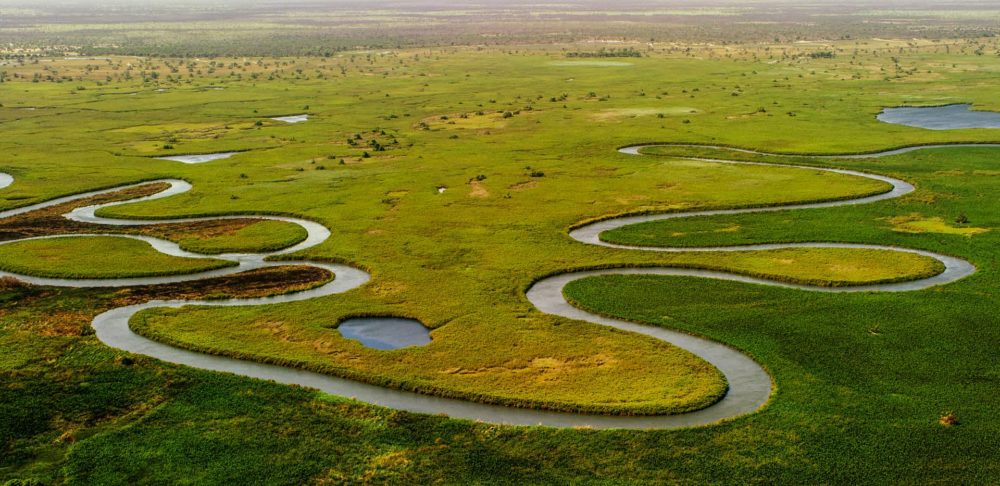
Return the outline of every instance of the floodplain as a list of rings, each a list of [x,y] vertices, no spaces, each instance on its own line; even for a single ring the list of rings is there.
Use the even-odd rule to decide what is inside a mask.
[[[48,483],[223,482],[238,475],[270,483],[563,483],[568,482],[991,483],[1000,478],[996,298],[999,291],[998,131],[988,128],[925,129],[880,121],[879,114],[894,107],[964,106],[998,112],[996,38],[975,38],[746,43],[677,49],[673,43],[630,42],[627,58],[606,58],[590,43],[405,47],[290,56],[13,56],[0,69],[0,255],[0,478]],[[274,369],[328,376],[382,391],[397,407],[285,383]],[[186,364],[114,347],[111,333],[200,357]],[[374,319],[412,333],[368,346],[349,326]],[[573,237],[582,227],[619,218],[634,218],[585,242]],[[194,365],[217,358],[255,372],[219,372]],[[456,403],[453,415],[405,405],[411,395],[415,403]],[[546,282],[580,272],[590,272],[538,298]],[[721,409],[728,412],[703,423],[671,422]],[[756,365],[745,377],[714,362]],[[746,391],[753,399],[731,409],[730,400]],[[137,279],[127,286],[100,286],[109,279]],[[566,304],[576,318],[543,310]],[[604,322],[623,322],[649,333],[629,331]]]

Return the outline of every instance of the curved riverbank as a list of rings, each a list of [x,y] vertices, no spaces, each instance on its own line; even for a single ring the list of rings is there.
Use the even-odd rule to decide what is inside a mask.
[[[641,155],[641,149],[651,147],[664,147],[695,148],[719,150],[726,150],[734,152],[776,157],[804,157],[824,159],[853,159],[876,158],[903,154],[919,150],[945,148],[981,147],[994,148],[1000,147],[999,143],[982,142],[984,143],[971,142],[963,143],[917,144],[880,151],[847,153],[843,154],[799,153],[775,153],[742,148],[733,146],[723,145],[676,143],[651,143],[637,144],[618,148],[619,153],[631,155]],[[681,155],[680,158],[688,158]]]
[[[572,305],[562,293],[566,285],[580,279],[605,275],[654,275],[699,277],[822,292],[892,292],[920,290],[956,281],[975,272],[973,264],[959,258],[921,250],[878,245],[819,242],[809,243],[764,244],[721,247],[645,247],[614,244],[601,240],[600,233],[624,226],[652,221],[726,214],[742,214],[863,204],[901,197],[914,191],[914,186],[904,181],[885,176],[849,170],[700,158],[680,157],[688,159],[731,164],[803,168],[867,178],[891,184],[891,189],[883,193],[851,199],[750,208],[690,211],[627,216],[602,220],[576,227],[569,232],[570,237],[582,243],[626,250],[668,252],[720,252],[770,250],[789,248],[855,248],[907,252],[935,259],[943,265],[944,271],[934,276],[908,281],[855,286],[827,287],[791,283],[713,270],[664,267],[618,268],[562,273],[536,281],[527,292],[527,296],[534,306],[543,312],[642,334],[668,342],[691,352],[719,369],[727,379],[729,391],[719,402],[695,412],[673,416],[676,420],[665,420],[659,426],[674,427],[702,425],[754,412],[766,404],[773,388],[772,379],[760,365],[744,354],[723,344],[677,331],[610,318],[589,312]],[[619,149],[622,154],[640,155],[641,148],[650,145],[638,145]],[[892,155],[898,151],[885,151],[883,155]]]
[[[768,403],[774,384],[765,370],[750,357],[724,344],[677,331],[600,316],[572,306],[563,295],[563,288],[570,282],[587,277],[612,274],[642,274],[692,276],[826,292],[893,291],[917,290],[952,282],[975,272],[975,267],[961,259],[918,250],[863,244],[809,243],[690,248],[636,247],[610,244],[599,239],[602,231],[636,223],[662,219],[826,207],[868,203],[899,197],[915,190],[912,185],[897,179],[853,171],[800,166],[792,166],[869,178],[889,183],[893,188],[885,193],[844,200],[754,208],[684,212],[621,217],[587,224],[572,230],[569,235],[581,243],[629,250],[682,252],[741,251],[801,247],[865,248],[910,252],[937,259],[944,265],[944,273],[918,280],[851,287],[821,287],[791,284],[719,271],[664,267],[607,269],[563,273],[538,280],[526,292],[526,298],[541,312],[637,333],[686,349],[717,367],[729,382],[729,392],[718,402],[701,410],[673,415],[647,416],[610,416],[516,408],[434,396],[388,388],[304,370],[202,353],[154,341],[132,332],[128,322],[136,313],[147,309],[190,305],[209,306],[250,306],[299,301],[346,292],[365,284],[371,278],[365,271],[347,265],[300,261],[267,261],[268,257],[294,253],[320,244],[330,236],[330,230],[316,222],[297,218],[273,216],[233,216],[152,220],[113,219],[96,216],[100,208],[170,197],[192,189],[186,181],[168,179],[79,194],[0,213],[2,218],[143,184],[166,183],[169,187],[153,195],[117,202],[76,208],[64,216],[72,220],[103,225],[141,225],[255,217],[289,222],[303,227],[308,235],[304,241],[283,250],[263,253],[234,253],[210,256],[238,263],[233,267],[188,275],[121,279],[51,279],[12,275],[31,284],[75,287],[115,287],[170,283],[216,277],[269,266],[302,265],[318,267],[334,272],[334,280],[311,290],[260,298],[220,300],[185,300],[155,301],[113,309],[96,316],[93,325],[98,339],[108,346],[178,364],[304,386],[390,408],[509,425],[542,425],[560,427],[655,429],[706,425],[754,412]],[[176,243],[152,237],[140,237],[167,255],[201,258],[208,256],[182,250]],[[786,165],[707,159],[697,159],[723,163],[790,167]],[[621,148],[624,153],[639,155],[640,146]]]

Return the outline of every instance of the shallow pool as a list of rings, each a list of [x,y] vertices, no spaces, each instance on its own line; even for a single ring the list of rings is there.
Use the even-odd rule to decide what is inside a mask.
[[[890,123],[934,130],[941,130],[971,128],[1000,128],[1000,112],[980,111],[971,111],[971,104],[953,104],[949,105],[930,107],[907,107],[885,108],[877,117],[879,121]]]
[[[200,154],[181,155],[175,156],[155,157],[160,160],[166,160],[180,162],[188,164],[197,164],[222,159],[228,158],[236,154],[238,152],[226,152],[222,153]]]
[[[273,117],[272,120],[280,121],[288,123],[299,123],[307,121],[309,116],[308,114],[302,114],[300,115],[296,115],[277,117]]]
[[[419,346],[431,343],[430,330],[417,320],[404,318],[390,317],[362,317],[360,318],[350,318],[342,322],[337,328],[341,335],[347,338],[356,340],[368,347],[383,350],[398,349],[413,346]]]

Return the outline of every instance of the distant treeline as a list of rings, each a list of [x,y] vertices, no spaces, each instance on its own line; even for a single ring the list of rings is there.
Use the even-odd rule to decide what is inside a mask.
[[[597,51],[585,52],[578,51],[566,53],[566,57],[573,58],[635,58],[642,57],[642,53],[634,48],[628,47],[630,48],[612,49],[603,48]]]
[[[27,16],[21,18],[4,11],[0,14],[0,53],[27,53],[44,57],[54,57],[69,52],[84,56],[129,55],[155,57],[190,57],[335,56],[344,52],[458,46],[494,47],[505,46],[516,52],[524,45],[560,45],[600,38],[612,38],[627,42],[653,43],[655,50],[676,49],[660,43],[713,44],[724,46],[758,43],[787,44],[803,40],[841,40],[881,38],[970,39],[996,35],[1000,26],[975,22],[963,23],[928,21],[918,25],[847,21],[834,16],[817,23],[742,23],[722,22],[712,16],[687,18],[674,28],[664,30],[658,22],[609,23],[599,18],[583,21],[574,27],[553,33],[552,22],[534,20],[497,22],[487,13],[472,20],[457,21],[445,15],[431,29],[422,20],[396,25],[391,29],[376,21],[357,27],[322,21],[283,24],[277,27],[246,20],[218,20],[209,16],[192,25],[181,21],[165,21],[161,24],[114,22],[91,24],[73,24],[75,11],[58,11],[57,19],[49,23]],[[633,58],[646,56],[646,49],[625,47],[564,53],[569,58]],[[281,2],[260,2],[276,9],[281,12]],[[833,52],[816,52],[813,57],[825,57]]]
[[[809,57],[816,59],[824,58],[825,59],[830,59],[835,57],[835,53],[831,51],[819,51],[817,52],[813,52],[809,54]]]

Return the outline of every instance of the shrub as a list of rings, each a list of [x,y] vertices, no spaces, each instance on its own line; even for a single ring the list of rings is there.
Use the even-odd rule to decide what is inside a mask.
[[[0,277],[0,289],[4,290],[8,290],[24,288],[26,285],[25,283],[13,277],[9,276]]]
[[[948,427],[954,426],[960,424],[956,414],[953,412],[949,412],[939,417],[939,424],[943,426]]]

